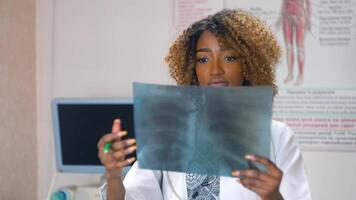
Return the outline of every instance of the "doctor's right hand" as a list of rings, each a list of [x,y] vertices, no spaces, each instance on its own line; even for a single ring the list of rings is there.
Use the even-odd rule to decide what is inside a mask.
[[[112,132],[105,135],[100,139],[97,145],[98,149],[98,156],[101,162],[104,166],[106,168],[106,172],[107,178],[121,178],[121,172],[122,168],[130,164],[135,161],[134,157],[130,158],[126,158],[126,156],[132,153],[136,150],[136,143],[135,139],[130,139],[122,140],[123,136],[127,135],[127,131],[121,131],[121,122],[119,119],[115,119],[112,128]],[[112,143],[110,148],[106,153],[105,147],[108,143]]]

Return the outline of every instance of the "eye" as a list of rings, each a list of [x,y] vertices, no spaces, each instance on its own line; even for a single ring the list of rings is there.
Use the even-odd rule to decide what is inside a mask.
[[[201,64],[208,62],[208,58],[207,57],[203,57],[201,58],[197,58],[197,60],[196,61]]]
[[[235,56],[228,56],[224,57],[224,60],[231,62],[233,62],[239,59],[239,57]]]

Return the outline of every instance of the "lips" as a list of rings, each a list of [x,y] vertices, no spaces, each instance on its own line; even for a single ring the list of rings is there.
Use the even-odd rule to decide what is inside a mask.
[[[216,79],[209,81],[208,85],[212,87],[225,87],[229,85],[229,82],[222,79]]]

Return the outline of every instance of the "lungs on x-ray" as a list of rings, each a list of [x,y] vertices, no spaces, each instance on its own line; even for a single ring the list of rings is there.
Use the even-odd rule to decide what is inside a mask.
[[[170,86],[134,83],[134,108],[135,130],[138,150],[137,152],[139,167],[147,169],[197,173],[202,174],[226,176],[231,176],[231,171],[235,169],[246,169],[249,165],[243,157],[247,154],[257,154],[265,157],[269,157],[271,123],[272,107],[272,87],[227,87],[221,88],[190,86]]]

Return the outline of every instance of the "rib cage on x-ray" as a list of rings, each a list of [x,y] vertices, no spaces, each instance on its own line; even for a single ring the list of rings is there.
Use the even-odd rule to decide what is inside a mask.
[[[134,91],[135,129],[138,148],[138,161],[141,168],[197,173],[202,174],[231,176],[231,169],[246,168],[247,164],[243,157],[247,153],[258,153],[263,156],[269,157],[269,151],[272,93],[270,88],[251,87],[248,91],[244,88],[212,88],[191,86],[187,87],[140,84],[134,84]]]

